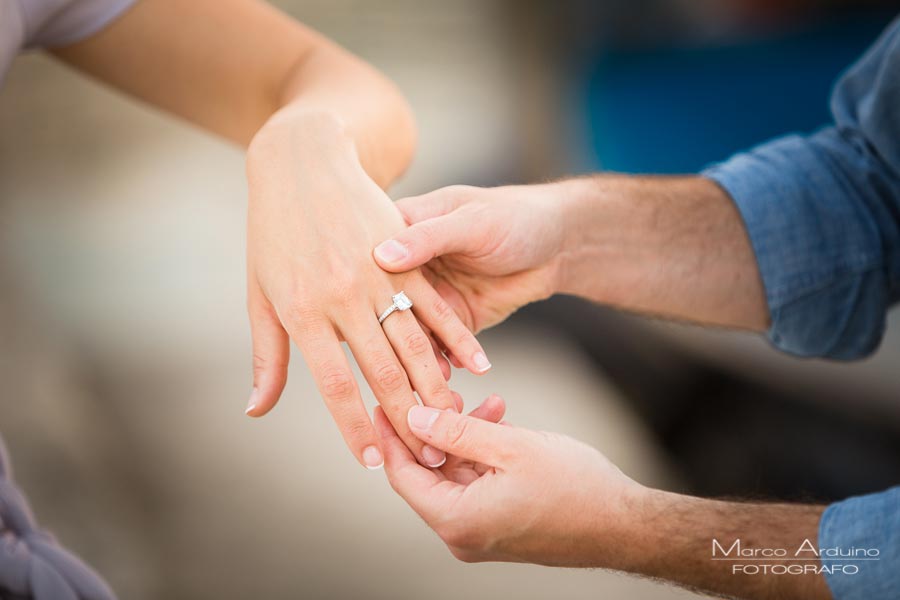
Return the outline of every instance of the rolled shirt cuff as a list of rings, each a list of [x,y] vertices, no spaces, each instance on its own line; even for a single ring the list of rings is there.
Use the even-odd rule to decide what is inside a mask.
[[[831,505],[827,508],[820,519],[818,544],[825,578],[835,600],[893,600],[900,597],[900,485],[884,492],[851,498]]]
[[[767,339],[779,349],[794,355],[849,359],[863,357],[876,349],[884,333],[886,307],[889,302],[885,285],[878,227],[850,191],[835,169],[827,168],[826,149],[834,130],[824,130],[810,138],[789,135],[705,169],[701,174],[715,182],[728,193],[741,215],[755,255],[765,290],[771,321]]]

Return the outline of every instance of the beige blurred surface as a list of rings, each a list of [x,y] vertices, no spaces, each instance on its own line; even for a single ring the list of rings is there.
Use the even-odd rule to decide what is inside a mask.
[[[423,523],[389,489],[382,473],[365,473],[346,451],[301,361],[294,360],[285,397],[270,417],[253,421],[242,415],[249,384],[249,340],[244,305],[244,185],[242,152],[194,129],[120,97],[36,54],[18,60],[0,96],[0,267],[0,429],[14,453],[17,476],[31,496],[40,519],[108,578],[123,598],[598,598],[661,599],[693,596],[657,584],[602,572],[564,570],[522,565],[468,565],[456,562]],[[500,24],[503,16],[496,3],[319,1],[281,4],[366,57],[396,79],[414,105],[422,132],[419,158],[397,193],[409,193],[506,169],[516,146],[516,85],[512,78],[515,50]],[[568,433],[602,449],[628,473],[646,483],[673,484],[675,476],[616,394],[580,355],[552,332],[500,329],[483,338],[496,369],[482,380],[456,373],[454,383],[471,407],[492,390],[507,398],[514,423]]]

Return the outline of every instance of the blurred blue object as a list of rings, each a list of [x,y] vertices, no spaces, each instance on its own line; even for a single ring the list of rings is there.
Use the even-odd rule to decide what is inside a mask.
[[[583,120],[576,126],[586,137],[585,155],[574,157],[579,170],[594,171],[601,169],[637,173],[693,173],[710,163],[784,133],[810,131],[830,121],[827,98],[837,77],[865,50],[888,22],[885,17],[869,17],[822,23],[779,36],[715,46],[702,45],[634,50],[608,48],[582,62],[585,66],[575,83],[576,118],[588,120],[587,129]]]

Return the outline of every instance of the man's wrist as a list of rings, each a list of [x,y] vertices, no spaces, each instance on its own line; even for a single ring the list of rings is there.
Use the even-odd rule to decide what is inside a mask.
[[[622,228],[629,226],[623,219],[623,208],[628,201],[628,192],[632,178],[624,175],[604,174],[571,179],[559,182],[559,202],[565,235],[558,263],[557,293],[586,297],[602,302],[608,299],[598,295],[598,272],[604,272],[604,279],[610,285],[615,284],[605,272],[603,262],[612,252],[615,240],[623,237]]]
[[[585,220],[590,214],[591,177],[562,180],[552,184],[555,204],[562,227],[563,235],[559,253],[554,262],[553,279],[553,293],[577,295],[578,284],[585,260],[586,227]]]
[[[795,556],[809,557],[812,550],[818,548],[818,522],[825,507],[816,505],[725,502],[644,488],[639,495],[634,495],[619,525],[629,531],[618,552],[608,552],[599,566],[667,580],[688,587],[745,598],[795,597],[814,598],[830,598],[824,577],[816,571],[817,561],[799,562]],[[773,570],[766,575],[764,565]]]
[[[623,499],[623,510],[617,521],[617,527],[621,528],[619,535],[624,541],[616,551],[608,556],[605,564],[600,566],[628,572],[648,574],[654,564],[658,564],[666,551],[665,524],[675,504],[696,499],[642,486],[638,486]]]
[[[585,536],[584,547],[593,549],[586,563],[592,567],[639,573],[646,564],[654,561],[659,549],[659,520],[672,500],[676,495],[633,483],[615,494],[611,493],[596,498],[594,509],[584,513],[589,520],[582,528]]]
[[[709,324],[763,331],[768,327],[768,308],[754,253],[739,213],[728,195],[711,180],[695,176],[660,177],[605,174],[559,183],[566,241],[559,257],[557,293],[571,294],[636,312]]]

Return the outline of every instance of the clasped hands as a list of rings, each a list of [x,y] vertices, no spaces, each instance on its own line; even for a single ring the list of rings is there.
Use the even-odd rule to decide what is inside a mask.
[[[499,322],[525,304],[557,292],[566,253],[563,213],[540,186],[483,190],[456,186],[394,203],[365,173],[339,123],[319,120],[305,124],[302,142],[281,127],[259,133],[248,153],[248,304],[252,328],[254,384],[247,413],[260,417],[275,405],[286,383],[290,339],[297,345],[350,450],[365,467],[379,468],[383,463],[392,486],[439,534],[458,557],[467,560],[497,559],[566,564],[585,560],[584,549],[571,542],[576,537],[588,544],[599,514],[604,514],[604,536],[612,533],[607,523],[622,522],[618,511],[639,488],[597,452],[568,438],[500,425],[506,406],[494,395],[468,416],[461,415],[462,399],[448,388],[449,362],[479,375],[491,366],[473,333]],[[372,424],[340,342],[345,340],[379,402]],[[397,311],[379,325],[377,318],[401,289],[413,300],[413,310]],[[601,498],[601,513],[578,509]]]
[[[611,566],[623,563],[621,544],[635,534],[633,510],[649,500],[650,491],[627,477],[598,451],[563,435],[517,428],[502,421],[506,405],[494,394],[466,417],[453,409],[442,410],[418,405],[408,411],[408,427],[422,442],[446,452],[449,460],[440,470],[419,466],[379,406],[375,410],[375,421],[385,455],[385,469],[391,485],[445,542],[454,556],[465,562],[495,560],[565,566]],[[501,322],[521,306],[547,297],[564,288],[572,229],[568,226],[562,192],[567,183],[482,189],[457,185],[396,203],[409,227],[374,248],[375,259],[384,270],[399,273],[418,268],[474,332]]]

